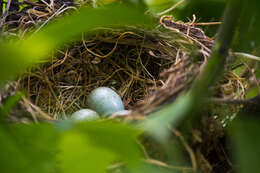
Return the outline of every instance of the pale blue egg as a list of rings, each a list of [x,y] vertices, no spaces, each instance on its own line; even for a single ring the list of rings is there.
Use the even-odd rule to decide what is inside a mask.
[[[120,97],[115,91],[110,88],[106,87],[99,87],[92,91],[88,97],[87,102],[87,104],[89,108],[94,110],[100,114],[102,116],[109,116],[116,112],[124,110],[124,106],[122,101]]]
[[[77,121],[92,120],[98,119],[99,117],[98,113],[90,109],[82,109],[80,110],[79,110],[75,112],[71,115],[71,119]]]

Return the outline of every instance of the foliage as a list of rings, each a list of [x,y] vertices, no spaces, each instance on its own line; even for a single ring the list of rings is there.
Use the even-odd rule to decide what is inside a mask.
[[[55,155],[57,152],[58,136],[55,131],[53,126],[48,124],[26,125],[21,125],[5,126],[1,123],[0,129],[0,133],[1,142],[0,146],[1,148],[0,152],[1,156],[1,172],[19,172],[21,171],[30,173],[31,172],[40,172],[42,173],[47,172],[51,172],[55,166],[56,162],[55,159]]]
[[[97,9],[89,7],[82,7],[80,12],[76,12],[59,20],[54,22],[46,27],[41,29],[40,31],[32,35],[28,35],[20,42],[18,41],[14,43],[13,41],[4,43],[0,45],[1,57],[0,62],[1,66],[0,73],[0,81],[4,81],[9,79],[18,74],[22,73],[26,69],[36,63],[44,62],[46,57],[52,50],[69,42],[75,41],[78,38],[80,38],[82,32],[88,32],[92,30],[97,27],[116,26],[123,26],[127,24],[149,26],[148,24],[151,24],[151,20],[148,16],[144,16],[144,8],[134,5],[124,4],[126,5],[120,5],[116,4],[98,8]],[[124,11],[123,15],[120,13]],[[94,34],[92,31],[90,34]]]
[[[241,117],[236,120],[233,123],[231,127],[230,132],[231,140],[232,140],[234,144],[233,151],[236,162],[239,166],[236,171],[242,173],[246,172],[257,173],[259,169],[259,161],[258,156],[259,158],[260,151],[258,147],[260,143],[259,129],[260,131],[259,124],[260,123],[259,119],[250,117],[246,118],[245,117]]]

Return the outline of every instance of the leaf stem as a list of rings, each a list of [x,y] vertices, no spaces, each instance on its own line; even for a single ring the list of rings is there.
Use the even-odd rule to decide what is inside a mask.
[[[150,133],[156,137],[160,140],[166,140],[169,136],[168,124],[176,124],[187,115],[195,117],[194,111],[202,105],[206,98],[210,93],[209,88],[214,85],[218,78],[222,75],[226,59],[228,56],[228,50],[231,44],[238,21],[243,0],[230,0],[227,5],[224,15],[224,19],[220,27],[217,38],[214,45],[212,53],[207,64],[205,68],[198,77],[195,81],[191,89],[188,93],[179,96],[174,102],[151,114],[147,120],[140,124],[140,127],[149,133]],[[156,126],[158,128],[153,128]]]

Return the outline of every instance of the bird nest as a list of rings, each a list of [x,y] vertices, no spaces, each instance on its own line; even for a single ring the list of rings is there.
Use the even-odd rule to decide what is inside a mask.
[[[74,112],[82,108],[87,108],[86,100],[90,92],[98,87],[105,86],[114,89],[122,98],[125,108],[133,112],[128,116],[137,118],[141,115],[147,115],[161,106],[171,102],[182,92],[189,89],[193,81],[203,68],[207,61],[214,41],[206,36],[203,31],[191,23],[174,22],[170,16],[164,16],[157,22],[161,25],[154,32],[131,26],[119,28],[96,28],[91,36],[82,34],[81,40],[77,41],[56,49],[47,61],[29,70],[13,82],[7,84],[4,90],[0,95],[0,103],[18,90],[24,90],[27,96],[21,100],[17,108],[13,109],[9,118],[12,121],[24,122],[66,119]],[[33,28],[38,30],[54,17],[63,14],[67,11],[76,8],[70,2],[56,1],[52,5],[41,1],[34,3],[23,1],[27,6],[20,11],[13,11],[4,17],[5,21],[1,25],[3,29],[3,35],[21,37],[27,32],[31,32]],[[216,159],[217,145],[222,145],[220,141],[215,139],[223,136],[222,131],[212,117],[206,117],[201,118],[200,127],[192,131],[191,138],[196,139],[194,143],[202,148],[194,149],[198,164],[204,172],[211,172],[215,163],[222,158],[223,153],[218,154],[222,157]],[[242,80],[231,71],[227,71],[221,81],[215,86],[216,96],[220,98],[243,98],[246,88]],[[190,155],[194,154],[178,132],[174,130],[175,136],[180,138]],[[155,142],[148,142],[149,146]],[[216,168],[221,170],[224,166]]]
[[[66,117],[77,110],[87,107],[86,99],[90,92],[94,89],[101,86],[106,86],[116,90],[121,97],[126,108],[140,115],[146,115],[163,105],[173,101],[181,92],[188,88],[203,67],[209,56],[213,44],[213,40],[209,39],[201,29],[197,28],[191,23],[174,22],[171,16],[163,16],[159,21],[161,27],[155,31],[149,31],[134,27],[129,26],[122,28],[96,28],[91,37],[82,35],[82,39],[58,49],[50,56],[49,61],[39,65],[29,70],[24,74],[12,85],[6,85],[16,90],[25,90],[27,94],[25,99],[22,102],[23,110],[27,110],[34,120],[39,119],[48,119],[55,120]],[[49,4],[44,1],[40,1],[36,3],[32,3],[28,1],[22,1],[28,6],[19,11],[14,10],[4,17],[2,25],[3,31],[9,35],[21,37],[27,32],[31,32],[33,27],[38,30],[53,18],[62,14],[66,14],[67,11],[75,8],[70,1],[50,1],[54,4]],[[13,9],[18,4],[13,4]]]
[[[83,36],[81,41],[68,45],[66,49],[59,50],[51,57],[49,62],[44,63],[23,75],[19,80],[19,87],[27,91],[27,97],[30,101],[53,119],[57,119],[61,116],[64,117],[82,108],[87,108],[86,102],[87,97],[92,90],[101,86],[106,86],[116,90],[121,97],[126,108],[141,113],[146,114],[152,111],[161,105],[172,100],[191,83],[204,61],[203,55],[197,60],[192,60],[191,55],[192,51],[199,53],[197,47],[192,44],[186,39],[176,33],[168,33],[154,32],[139,30],[135,28],[115,29],[101,29],[101,33],[89,38]]]

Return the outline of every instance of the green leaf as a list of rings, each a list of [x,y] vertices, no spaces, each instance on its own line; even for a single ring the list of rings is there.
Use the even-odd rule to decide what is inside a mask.
[[[198,20],[203,21],[210,21],[214,20],[215,21],[219,21],[223,14],[227,1],[225,0],[190,0],[182,11],[180,13],[182,17],[183,18],[190,17],[194,14],[196,15]]]
[[[60,152],[58,155],[59,167],[62,173],[73,173],[75,172],[80,173],[91,172],[100,173],[105,172],[106,167],[114,161],[116,156],[115,153],[114,153],[109,150],[95,146],[95,145],[91,144],[90,139],[86,138],[84,134],[80,133],[76,130],[71,130],[69,131],[64,133],[62,139],[60,143]]]
[[[98,146],[107,148],[118,154],[120,158],[118,159],[122,160],[127,163],[133,165],[138,162],[139,162],[139,160],[142,156],[140,152],[139,148],[136,142],[137,138],[141,133],[141,131],[129,125],[121,123],[118,123],[110,121],[104,121],[102,122],[88,122],[81,124],[78,125],[79,130],[85,134],[87,134],[93,143],[93,144]]]
[[[3,116],[7,116],[14,106],[16,106],[19,101],[24,97],[24,93],[20,92],[17,92],[17,93],[11,96],[4,102],[2,106],[0,106],[0,120]]]
[[[19,172],[33,173],[37,172],[42,173],[49,173],[55,169],[57,148],[56,149],[58,138],[57,134],[52,126],[47,124],[38,124],[36,125],[14,125],[10,127],[0,125],[0,156],[0,172],[16,173]]]
[[[0,50],[1,54],[0,61],[1,66],[0,71],[0,82],[5,81],[25,71],[29,67],[33,65],[44,61],[48,59],[48,55],[56,48],[70,42],[80,39],[82,32],[88,32],[88,34],[93,34],[93,29],[100,27],[109,27],[116,26],[121,27],[127,25],[132,25],[149,26],[151,23],[151,18],[144,15],[144,9],[139,7],[135,5],[125,4],[117,5],[119,4],[115,4],[97,8],[83,7],[78,11],[72,14],[54,22],[43,28],[38,32],[32,35],[27,35],[22,41],[16,42],[13,41],[10,43],[7,42],[0,45]]]
[[[187,94],[186,95],[182,95],[179,97],[177,99],[174,103],[167,105],[161,108],[150,115],[149,116],[146,120],[138,124],[138,127],[149,133],[149,134],[154,136],[161,141],[166,140],[169,136],[169,130],[168,128],[170,124],[175,125],[182,120],[189,110],[186,108],[190,108],[194,96]]]
[[[85,122],[77,124],[74,129],[63,133],[62,138],[60,145],[61,152],[59,155],[59,161],[61,166],[61,170],[66,173],[77,172],[77,173],[84,172],[105,172],[108,166],[116,162],[121,162],[126,163],[127,168],[134,169],[139,164],[142,157],[139,147],[136,142],[137,137],[140,133],[140,131],[128,125],[107,121],[93,121],[89,122]]]
[[[249,1],[244,0],[243,4],[242,13],[242,17],[240,21],[240,24],[239,29],[237,33],[237,36],[235,44],[235,49],[237,49],[240,51],[247,52],[251,53],[253,50],[254,55],[255,55],[259,56],[260,54],[259,50],[260,42],[260,36],[259,32],[260,26],[260,21],[258,20],[260,16],[259,5],[260,5],[260,1],[258,0],[247,0]]]
[[[234,152],[233,154],[238,166],[237,172],[242,173],[248,173],[246,172],[254,173],[258,173],[260,169],[259,161],[260,151],[259,147],[260,145],[260,120],[255,118],[250,117],[250,115],[241,115],[246,117],[240,118],[232,122],[232,126],[229,130],[233,146],[232,147]]]
[[[174,124],[188,115],[191,116],[188,118],[194,119],[196,110],[201,106],[202,106],[210,92],[209,88],[215,84],[217,79],[223,74],[225,62],[228,54],[228,48],[230,47],[233,37],[234,31],[236,28],[239,17],[240,17],[241,1],[235,0],[231,0],[228,4],[224,16],[224,20],[221,26],[210,57],[205,67],[194,82],[189,92],[185,94],[182,94],[174,101],[175,102],[163,107],[159,110],[153,113],[145,120],[141,123],[140,128],[148,132],[156,137],[162,141],[167,141],[170,134],[168,128],[170,124]],[[152,129],[156,126],[156,130]]]
[[[251,88],[246,94],[246,98],[249,99],[257,96],[258,94],[259,96],[259,87],[258,86]]]
[[[176,0],[144,0],[144,1],[147,5],[150,11],[157,13],[161,12],[171,7],[179,1]]]
[[[33,172],[32,171],[32,170],[28,163],[23,154],[16,145],[13,139],[5,133],[5,129],[0,126],[0,156],[1,154],[0,161],[0,172],[16,173],[20,171],[21,170],[25,170],[29,173]]]

